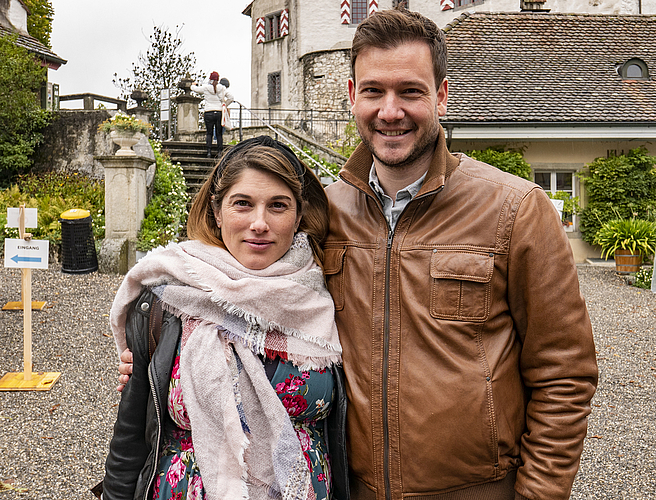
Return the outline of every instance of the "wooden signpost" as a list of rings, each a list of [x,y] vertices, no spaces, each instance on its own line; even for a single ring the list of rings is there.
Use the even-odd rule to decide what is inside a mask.
[[[21,303],[24,315],[24,371],[20,373],[7,373],[0,380],[0,391],[49,390],[62,373],[54,372],[42,372],[32,373],[32,310],[34,306],[31,295],[31,269],[48,269],[49,242],[45,240],[32,240],[31,234],[25,232],[25,227],[37,227],[37,209],[26,209],[22,204],[20,208],[8,208],[7,227],[19,227],[19,239],[5,239],[5,246],[4,267],[21,268],[22,275],[21,296]]]

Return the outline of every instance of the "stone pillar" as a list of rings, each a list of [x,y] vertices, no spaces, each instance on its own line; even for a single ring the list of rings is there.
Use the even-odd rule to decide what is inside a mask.
[[[102,156],[94,158],[103,165],[105,174],[105,236],[100,251],[99,268],[100,272],[125,274],[136,262],[136,247],[137,235],[144,216],[144,212],[147,202],[147,170],[154,160],[143,156]]]
[[[178,84],[178,88],[182,89],[184,93],[172,99],[178,104],[177,113],[177,127],[175,136],[175,140],[186,142],[197,142],[199,133],[199,122],[198,118],[199,112],[199,105],[203,98],[196,97],[191,94],[190,88],[193,81],[189,78],[183,78]]]

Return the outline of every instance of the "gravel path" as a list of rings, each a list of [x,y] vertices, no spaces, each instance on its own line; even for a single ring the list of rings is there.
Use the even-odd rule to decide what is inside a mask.
[[[116,275],[70,275],[55,271],[34,270],[33,275],[33,300],[47,300],[46,309],[33,312],[33,362],[36,370],[63,373],[49,392],[0,392],[0,480],[24,491],[11,490],[0,493],[0,499],[92,500],[88,487],[102,478],[104,460],[119,400],[116,385],[116,353],[107,318],[112,299],[122,279]],[[579,270],[582,291],[587,301],[594,328],[600,372],[600,384],[595,398],[580,471],[573,488],[572,499],[656,499],[656,294],[630,286],[610,268],[581,266]],[[0,375],[23,370],[23,312],[0,311]],[[0,305],[20,299],[21,270],[0,268]]]

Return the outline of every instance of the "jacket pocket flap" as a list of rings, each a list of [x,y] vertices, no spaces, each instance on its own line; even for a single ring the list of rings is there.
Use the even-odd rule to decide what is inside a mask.
[[[329,248],[324,250],[324,273],[327,275],[332,275],[337,274],[342,271],[344,256],[346,252],[346,248],[339,248],[337,249]]]
[[[430,273],[432,278],[439,279],[451,279],[483,283],[487,283],[491,280],[494,264],[494,254],[490,253],[485,253],[453,252],[455,251],[443,252],[438,251],[433,253],[431,260]]]

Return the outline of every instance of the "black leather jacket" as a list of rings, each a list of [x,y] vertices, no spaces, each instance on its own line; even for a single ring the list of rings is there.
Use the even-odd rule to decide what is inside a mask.
[[[148,333],[150,309],[155,297],[150,291],[145,291],[130,309],[126,324],[126,340],[134,358],[133,373],[123,391],[105,468],[105,477],[103,483],[103,500],[146,500],[157,471],[158,455],[165,423],[169,417],[166,401],[177,344],[182,331],[180,319],[165,311],[158,345],[149,364],[148,359]],[[333,499],[338,500],[349,500],[345,429],[347,404],[342,367],[337,367],[333,370],[335,383],[335,391],[332,410],[327,420],[327,439],[333,477]]]

